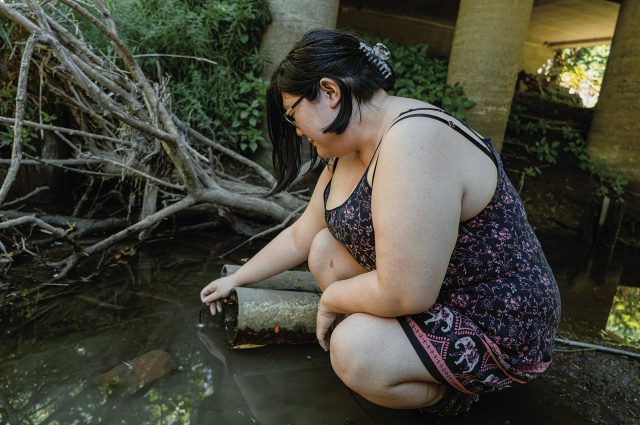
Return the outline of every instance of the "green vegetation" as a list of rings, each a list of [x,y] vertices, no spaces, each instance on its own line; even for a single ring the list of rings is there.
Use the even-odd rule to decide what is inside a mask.
[[[640,311],[637,307],[640,303],[640,288],[620,285],[617,290],[606,326],[606,330],[616,334],[632,343],[636,344],[640,343]]]
[[[542,167],[556,164],[561,146],[563,151],[571,153],[579,162],[579,167],[583,170],[588,171],[598,182],[597,194],[604,196],[622,196],[628,182],[624,177],[608,168],[606,162],[602,159],[590,157],[586,149],[586,142],[577,131],[568,126],[563,126],[559,132],[554,130],[542,120],[540,121],[522,120],[520,108],[514,107],[510,116],[508,126],[508,131],[514,138],[533,139],[533,143],[525,144],[526,150],[535,157],[541,164],[537,166],[524,168],[521,173],[521,188],[525,179],[540,175]]]
[[[36,98],[28,96],[25,103],[25,119],[32,120],[46,124],[50,124],[55,121],[56,116],[46,111],[54,109],[52,105],[47,104],[46,98]],[[11,81],[5,80],[0,80],[0,116],[11,117],[15,116],[15,103],[17,88]],[[23,127],[22,132],[22,143],[24,151],[33,154],[37,154],[38,150],[38,146],[37,142],[39,139],[38,132],[28,127]],[[0,149],[10,146],[13,142],[14,136],[14,132],[12,128],[8,126],[0,126]],[[7,69],[7,75],[9,74]]]
[[[138,59],[146,73],[154,78],[165,75],[170,77],[169,86],[172,96],[172,106],[177,115],[208,135],[237,150],[255,150],[266,143],[262,135],[261,121],[266,83],[260,77],[265,59],[259,55],[260,39],[270,20],[267,0],[226,0],[208,1],[178,0],[170,2],[161,1],[111,0],[108,5],[118,26],[119,34]],[[87,39],[104,52],[111,52],[108,42],[92,28],[86,27]]]
[[[597,102],[610,49],[609,45],[597,45],[592,47],[574,48],[569,48],[558,50],[554,58],[543,65],[538,71],[538,78],[545,87],[542,97],[568,102],[578,106],[593,107]]]
[[[370,36],[364,36],[368,43],[374,44],[381,41],[390,49],[391,53],[390,61],[396,74],[396,80],[395,89],[390,93],[399,96],[408,97],[425,101],[441,107],[459,119],[464,120],[464,112],[476,104],[465,96],[463,88],[459,85],[451,86],[446,83],[448,63],[446,60],[432,58],[428,56],[428,47],[422,44],[412,45],[402,45],[386,39],[380,40]]]

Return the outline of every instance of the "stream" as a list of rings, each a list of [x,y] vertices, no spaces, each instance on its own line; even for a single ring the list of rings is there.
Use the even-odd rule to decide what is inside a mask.
[[[426,418],[413,411],[403,411],[380,408],[353,394],[333,373],[328,355],[316,344],[231,350],[226,343],[220,317],[205,316],[205,327],[198,327],[199,293],[201,287],[219,275],[222,265],[231,261],[217,256],[243,241],[237,237],[211,232],[177,239],[160,239],[145,244],[136,256],[127,259],[55,300],[36,296],[26,313],[0,315],[0,424],[262,424],[266,425],[323,424],[569,424],[618,423],[607,398],[598,397],[597,414],[584,415],[583,407],[560,395],[558,387],[570,392],[583,384],[579,378],[571,380],[570,363],[562,359],[556,373],[524,386],[498,393],[484,395],[471,412],[453,419]],[[638,310],[640,279],[639,251],[626,249],[602,253],[588,253],[585,247],[549,237],[542,242],[560,285],[563,303],[563,316],[559,336],[640,352],[640,330],[632,324],[640,322]],[[629,370],[640,372],[637,361],[627,360]],[[241,260],[256,249],[244,251],[234,259]],[[558,344],[556,350],[571,352],[572,347]],[[0,299],[10,297],[6,289],[0,288]],[[630,424],[640,420],[627,415]]]

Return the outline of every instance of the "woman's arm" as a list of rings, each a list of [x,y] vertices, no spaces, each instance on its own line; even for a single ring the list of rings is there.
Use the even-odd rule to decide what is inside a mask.
[[[390,132],[382,146],[375,177],[372,202],[372,213],[376,239],[376,270],[330,285],[323,294],[321,301],[321,311],[348,314],[358,312],[363,312],[384,317],[392,317],[425,311],[433,305],[439,293],[457,237],[463,192],[462,171],[458,167],[450,133],[443,133],[443,128],[437,123],[424,120],[419,122],[399,124]]]
[[[221,300],[227,297],[234,287],[243,286],[258,282],[290,269],[307,260],[311,243],[315,235],[325,227],[323,192],[331,176],[331,172],[326,167],[319,178],[309,203],[301,217],[293,224],[282,231],[237,271],[232,275],[215,280],[203,288],[201,292],[201,301],[210,305],[212,314],[215,314],[215,310],[221,311]]]

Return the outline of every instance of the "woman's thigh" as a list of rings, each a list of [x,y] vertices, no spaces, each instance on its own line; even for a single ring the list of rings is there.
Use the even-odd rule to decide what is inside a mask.
[[[314,277],[322,290],[336,281],[350,278],[368,271],[358,263],[348,252],[331,234],[327,228],[323,228],[314,238],[311,245],[308,261],[309,268],[311,273]]]
[[[427,370],[398,322],[396,318],[384,318],[363,313],[356,313],[345,318],[334,330],[331,336],[330,345],[331,362],[337,375],[350,387],[359,392],[376,388],[381,390],[409,382],[439,383]]]

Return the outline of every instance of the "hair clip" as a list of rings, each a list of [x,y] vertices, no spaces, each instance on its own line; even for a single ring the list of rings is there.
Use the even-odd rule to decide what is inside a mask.
[[[385,61],[389,60],[391,55],[389,49],[382,43],[377,43],[372,49],[374,53],[375,53],[377,57]]]
[[[373,48],[369,46],[364,42],[360,42],[359,49],[365,53],[365,55],[370,62],[377,67],[385,79],[389,78],[393,74],[389,66],[386,62],[390,57],[390,51],[385,45],[381,43],[377,43]]]

